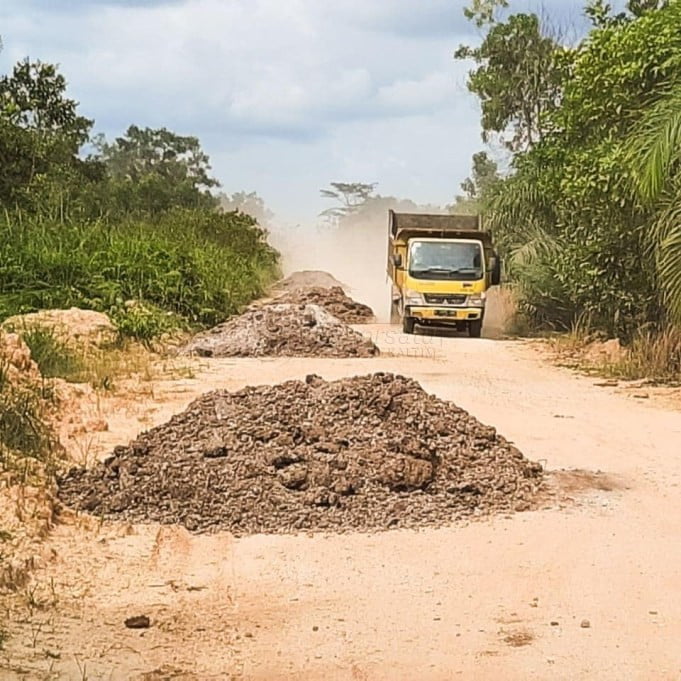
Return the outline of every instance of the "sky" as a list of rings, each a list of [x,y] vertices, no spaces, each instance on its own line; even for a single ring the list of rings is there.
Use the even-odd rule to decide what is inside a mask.
[[[0,0],[0,33],[4,47],[0,57],[0,72],[7,72],[15,61],[26,57],[59,64],[69,83],[68,94],[79,101],[81,113],[96,120],[94,130],[115,138],[130,125],[166,127],[181,134],[198,136],[211,159],[214,173],[225,192],[257,191],[281,222],[310,223],[326,205],[318,192],[332,181],[378,182],[378,193],[441,206],[451,202],[469,171],[471,155],[482,148],[477,101],[466,89],[466,74],[472,65],[453,60],[453,52],[461,43],[474,44],[481,36],[463,17],[465,0]],[[582,0],[511,0],[512,9],[541,8],[560,23],[583,25]]]

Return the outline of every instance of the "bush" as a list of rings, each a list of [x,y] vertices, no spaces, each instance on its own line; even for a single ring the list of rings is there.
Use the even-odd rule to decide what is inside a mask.
[[[0,221],[0,320],[12,315],[47,309],[78,307],[108,313],[120,324],[120,332],[145,339],[181,325],[213,325],[222,321],[261,294],[264,286],[277,275],[277,253],[266,243],[265,234],[248,215],[199,210],[171,212],[157,218],[129,218],[120,223],[76,221],[64,223],[39,217],[6,214]]]

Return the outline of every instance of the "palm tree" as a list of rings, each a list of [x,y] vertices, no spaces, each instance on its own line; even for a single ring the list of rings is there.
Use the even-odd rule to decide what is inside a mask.
[[[668,89],[648,110],[635,130],[632,138],[631,157],[636,187],[644,201],[650,205],[654,213],[650,234],[650,242],[655,256],[657,273],[670,321],[681,327],[681,82]]]

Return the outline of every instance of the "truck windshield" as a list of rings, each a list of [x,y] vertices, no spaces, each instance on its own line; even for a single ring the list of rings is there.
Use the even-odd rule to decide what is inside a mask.
[[[483,277],[482,250],[480,243],[415,241],[411,245],[409,255],[409,274],[416,279],[477,280]]]

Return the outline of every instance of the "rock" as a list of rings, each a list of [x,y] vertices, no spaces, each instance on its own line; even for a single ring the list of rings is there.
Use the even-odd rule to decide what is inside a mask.
[[[127,618],[124,623],[127,628],[132,629],[146,629],[150,627],[150,620],[148,616],[144,615],[140,615]]]
[[[66,310],[48,310],[11,317],[5,320],[2,325],[3,329],[19,332],[23,329],[38,327],[51,329],[57,337],[64,341],[84,347],[90,346],[99,347],[106,346],[117,339],[117,331],[114,325],[106,314],[98,312],[76,308],[71,308]]]
[[[580,627],[583,628],[590,628],[591,626],[591,624],[589,620],[585,619],[581,621]]]

